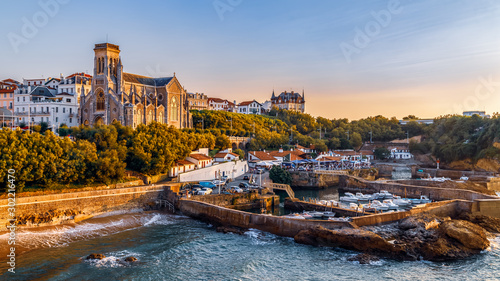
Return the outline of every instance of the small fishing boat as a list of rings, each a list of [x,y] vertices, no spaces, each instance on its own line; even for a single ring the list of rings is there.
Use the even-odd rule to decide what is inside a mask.
[[[336,213],[334,212],[326,211],[324,212],[323,213],[323,218],[330,218],[335,217]]]
[[[370,200],[372,196],[370,195],[364,195],[363,193],[357,192],[355,196],[358,198],[358,201],[368,201]]]
[[[324,213],[322,212],[313,211],[309,211],[308,213],[311,217],[316,219],[317,218],[322,218]]]
[[[351,218],[349,217],[332,217],[327,220],[334,221],[343,222],[347,222],[351,221]]]
[[[369,205],[368,203],[368,207],[375,208],[376,211],[387,211],[389,208],[389,206],[377,200],[373,200]]]
[[[400,207],[398,205],[393,202],[393,200],[389,199],[387,199],[382,202],[382,203],[387,205],[388,206],[388,210],[396,210]]]
[[[344,194],[346,195],[345,196],[341,196],[340,198],[340,202],[341,201],[352,203],[356,203],[358,202],[358,198],[353,194],[348,192]]]
[[[397,205],[401,208],[406,208],[410,206],[411,206],[412,202],[411,201],[407,199],[403,199],[399,196],[394,196],[393,203]]]

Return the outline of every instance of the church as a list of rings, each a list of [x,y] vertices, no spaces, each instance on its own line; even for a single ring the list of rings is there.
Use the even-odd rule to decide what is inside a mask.
[[[112,124],[115,120],[126,126],[136,127],[141,124],[148,124],[154,121],[170,125],[179,128],[190,128],[192,123],[188,108],[188,96],[186,91],[176,78],[175,74],[171,77],[154,78],[123,72],[123,67],[121,59],[119,46],[107,43],[95,44],[94,53],[94,73],[90,93],[80,95],[80,105],[79,114],[81,124],[88,126],[104,124]]]

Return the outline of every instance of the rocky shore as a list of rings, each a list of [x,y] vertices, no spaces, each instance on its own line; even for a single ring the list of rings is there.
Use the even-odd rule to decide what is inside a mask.
[[[463,259],[477,254],[491,246],[487,236],[493,234],[489,232],[497,233],[500,229],[500,219],[482,216],[475,216],[468,214],[459,219],[451,219],[447,217],[439,217],[428,215],[420,215],[407,218],[397,222],[381,226],[372,226],[350,229],[330,230],[319,226],[312,229],[301,230],[294,238],[297,243],[320,246],[337,247],[359,251],[365,254],[353,259],[362,262],[371,260],[370,256],[377,256],[401,260],[418,260],[441,261]],[[488,230],[484,229],[481,225],[485,226]]]

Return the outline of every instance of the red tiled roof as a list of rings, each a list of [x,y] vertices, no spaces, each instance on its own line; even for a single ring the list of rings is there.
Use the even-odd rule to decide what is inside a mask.
[[[220,152],[218,153],[213,157],[216,158],[223,158],[227,155],[229,154],[234,156],[237,157],[240,155],[234,153]]]
[[[190,157],[197,160],[201,161],[202,160],[211,160],[213,159],[208,156],[204,154],[199,153],[195,153],[188,156]]]
[[[218,98],[208,98],[209,103],[210,101],[218,103],[222,103],[226,101],[226,100]]]
[[[250,151],[252,152],[248,152],[253,155],[257,158],[263,161],[268,160],[276,160],[276,159],[267,153],[263,151]]]
[[[181,166],[193,165],[195,164],[186,160],[180,160],[175,163],[179,166]]]

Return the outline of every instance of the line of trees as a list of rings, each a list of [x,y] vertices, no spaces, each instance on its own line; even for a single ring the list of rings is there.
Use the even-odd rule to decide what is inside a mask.
[[[16,172],[16,184],[20,192],[25,185],[34,185],[44,188],[56,183],[61,184],[78,184],[103,183],[107,184],[118,181],[123,178],[126,169],[134,170],[147,175],[154,175],[167,172],[175,161],[183,159],[188,156],[191,151],[203,147],[223,149],[228,145],[227,136],[220,135],[219,139],[210,133],[186,132],[163,124],[153,123],[146,125],[141,125],[134,129],[116,123],[107,126],[87,127],[82,126],[67,129],[67,133],[74,137],[74,141],[54,135],[51,131],[47,131],[43,134],[24,132],[20,130],[0,130],[0,186],[6,187],[6,171],[13,168]]]

